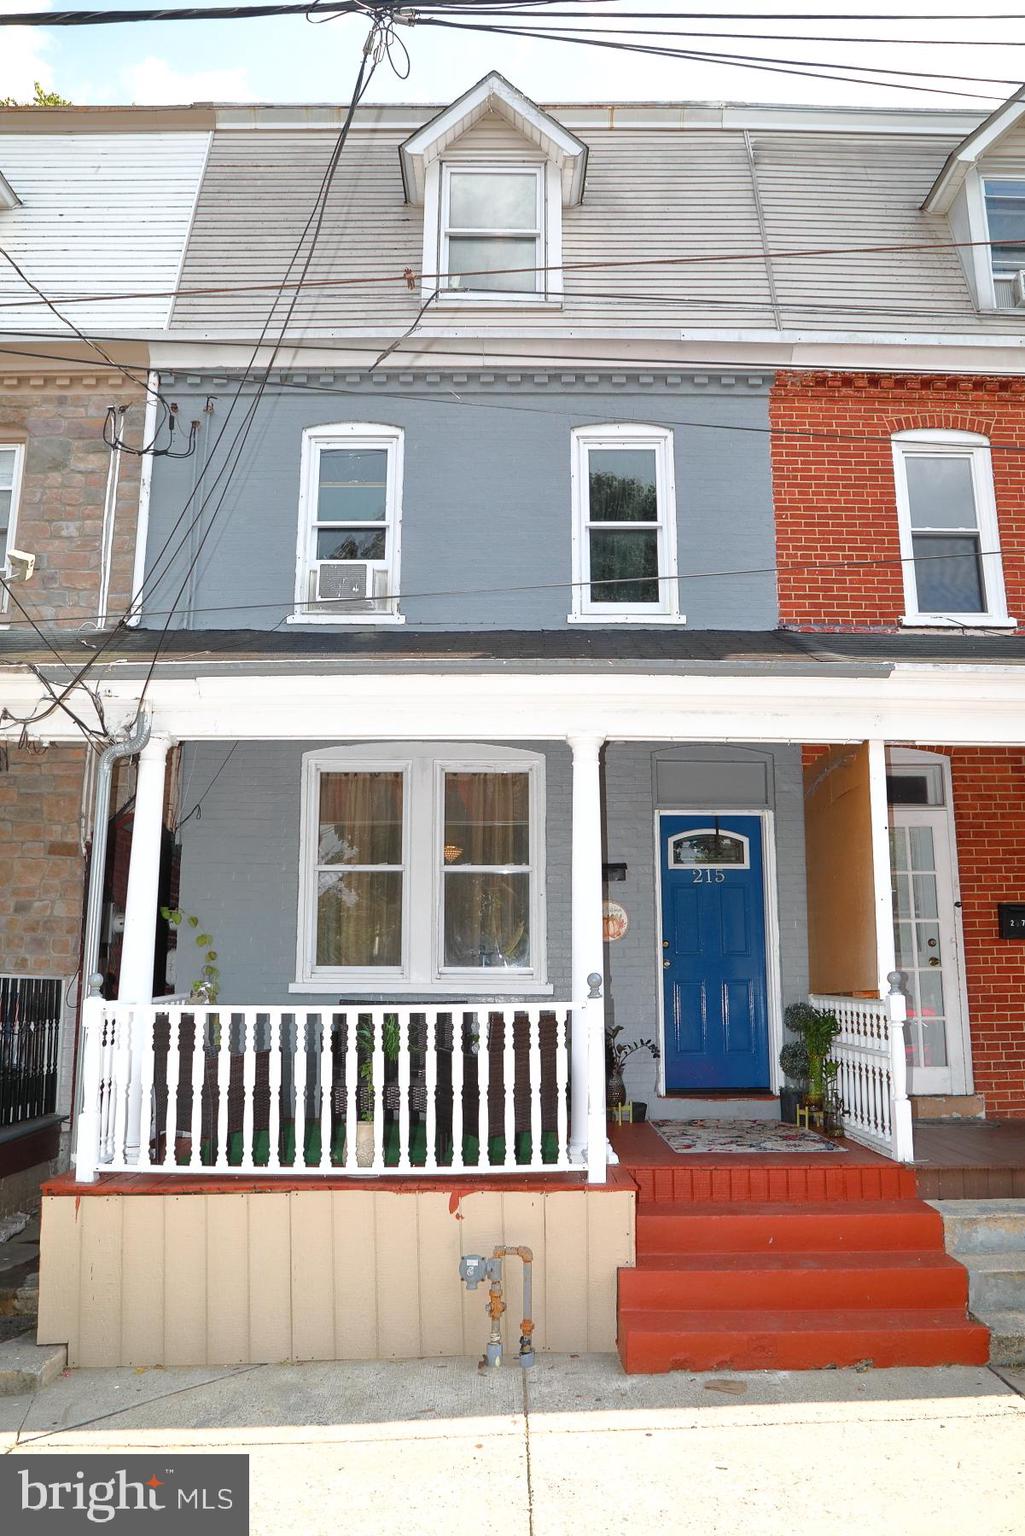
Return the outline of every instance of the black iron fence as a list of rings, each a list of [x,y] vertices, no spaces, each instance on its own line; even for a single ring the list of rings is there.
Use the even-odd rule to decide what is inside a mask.
[[[0,1129],[54,1113],[56,1106],[63,985],[62,979],[0,975]]]

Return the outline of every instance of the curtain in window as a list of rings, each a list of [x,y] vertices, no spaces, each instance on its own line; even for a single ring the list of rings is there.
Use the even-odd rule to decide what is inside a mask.
[[[461,968],[527,966],[530,962],[530,880],[529,774],[452,772],[445,775],[444,866],[444,965]]]
[[[320,778],[316,963],[321,966],[398,967],[402,964],[403,780],[402,772],[323,773]]]

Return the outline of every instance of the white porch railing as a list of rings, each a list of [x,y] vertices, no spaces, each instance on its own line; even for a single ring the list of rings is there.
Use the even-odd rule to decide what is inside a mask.
[[[603,1005],[467,1003],[315,1007],[203,1005],[178,1000],[135,1005],[90,997],[83,1004],[83,1096],[76,1137],[76,1178],[87,1183],[106,1170],[173,1175],[247,1174],[482,1175],[581,1170],[570,1156],[568,1087],[571,1025],[588,1033],[587,1046],[603,1053]],[[605,1178],[604,1106],[593,1106],[590,1126],[601,1126],[601,1144],[593,1131],[585,1140],[589,1178]]]
[[[886,998],[872,999],[814,994],[809,1000],[813,1006],[835,1014],[841,1026],[830,1053],[839,1068],[836,1090],[842,1104],[844,1135],[900,1162],[913,1160],[913,1135],[910,1103],[907,1092],[907,1070],[905,1037],[906,999],[899,990],[892,990]]]

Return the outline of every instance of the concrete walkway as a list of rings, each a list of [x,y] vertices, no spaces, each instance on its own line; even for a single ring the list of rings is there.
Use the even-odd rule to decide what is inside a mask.
[[[253,1536],[336,1536],[340,1528],[381,1536],[406,1529],[427,1536],[486,1530],[490,1536],[598,1536],[635,1531],[712,1536],[820,1536],[823,1531],[871,1536],[961,1536],[967,1531],[1020,1536],[1025,1518],[1025,1373],[981,1368],[625,1377],[615,1356],[543,1357],[526,1376],[514,1365],[484,1376],[471,1359],[194,1370],[75,1370],[34,1396],[0,1399],[0,1447],[4,1454],[77,1450],[245,1450],[251,1452]]]

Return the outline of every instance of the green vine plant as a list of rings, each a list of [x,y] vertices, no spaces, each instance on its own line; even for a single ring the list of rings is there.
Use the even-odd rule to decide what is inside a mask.
[[[214,1004],[218,1001],[220,986],[220,971],[217,965],[218,953],[213,946],[214,940],[211,934],[201,929],[200,920],[196,915],[185,913],[179,908],[160,907],[160,915],[176,933],[185,927],[195,931],[195,944],[202,954],[203,962],[199,977],[192,983],[189,994],[189,1001],[206,1004]]]
[[[357,1047],[361,1058],[358,1070],[358,1075],[363,1085],[362,1104],[359,1111],[359,1119],[365,1123],[373,1122],[375,1091],[373,1080],[373,1067],[374,1029],[370,1020],[364,1018],[357,1024]],[[401,1036],[398,1015],[386,1014],[383,1018],[382,1044],[385,1061],[390,1062],[398,1059]]]

